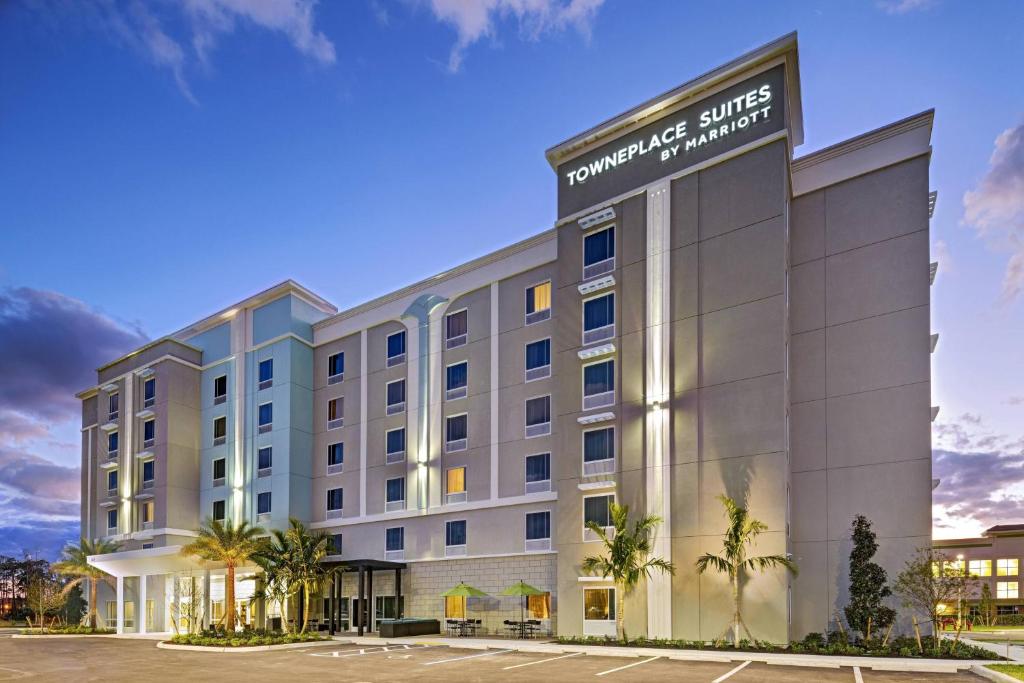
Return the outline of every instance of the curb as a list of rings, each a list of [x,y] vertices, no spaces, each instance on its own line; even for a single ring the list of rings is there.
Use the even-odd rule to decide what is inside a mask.
[[[1019,683],[1019,679],[1013,677],[1007,674],[990,669],[983,665],[973,665],[969,668],[970,672],[988,680],[998,683]]]
[[[90,638],[116,638],[118,634],[64,634],[60,633],[48,634],[24,634],[19,633],[9,636],[14,639],[66,639],[73,638],[77,639]]]
[[[233,653],[240,654],[295,649],[336,644],[337,641],[329,640],[313,641],[302,643],[289,643],[272,645],[252,646],[224,647],[200,646],[176,644],[163,641],[159,641],[156,646],[160,649],[215,653]]]

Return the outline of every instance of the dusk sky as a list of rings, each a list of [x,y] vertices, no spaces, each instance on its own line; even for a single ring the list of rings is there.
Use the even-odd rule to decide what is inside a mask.
[[[933,330],[941,335],[933,361],[933,404],[942,407],[933,429],[936,537],[976,534],[993,523],[1024,522],[1024,87],[1024,3],[937,0],[699,3],[610,0],[350,0],[170,0],[143,2],[35,0],[0,4],[0,554],[51,554],[78,534],[80,423],[75,392],[94,384],[97,365],[289,277],[344,309],[553,226],[556,178],[544,158],[545,148],[787,32],[798,30],[806,138],[799,156],[927,109],[936,109],[930,184],[940,195],[931,228],[932,258],[941,264],[932,295]]]

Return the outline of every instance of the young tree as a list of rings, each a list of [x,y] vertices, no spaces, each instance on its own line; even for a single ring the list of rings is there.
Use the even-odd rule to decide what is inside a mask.
[[[102,570],[88,563],[88,557],[115,552],[120,548],[119,544],[101,540],[97,541],[92,541],[82,538],[78,545],[67,545],[62,552],[62,559],[53,565],[53,569],[60,574],[74,578],[66,585],[65,591],[69,591],[87,581],[89,586],[88,614],[89,626],[94,629],[97,627],[97,586],[100,581],[104,581],[113,588],[114,584],[111,576]]]
[[[990,586],[988,581],[983,581],[978,606],[979,616],[983,626],[989,627],[995,625],[996,611],[996,604],[991,592]]]
[[[886,629],[894,622],[896,614],[893,609],[884,604],[885,599],[891,596],[892,592],[887,583],[887,575],[884,569],[872,560],[878,548],[875,534],[871,529],[871,522],[862,515],[857,515],[852,525],[852,536],[853,545],[849,558],[849,572],[850,578],[849,603],[844,609],[847,621],[851,628],[860,632],[865,639],[871,639],[872,629]]]
[[[300,632],[304,633],[307,629],[311,596],[320,593],[329,573],[322,563],[324,557],[330,552],[331,540],[329,535],[322,531],[310,532],[298,519],[290,518],[290,526],[286,534],[290,547],[291,561],[291,576],[302,590],[303,596],[303,615]]]
[[[904,606],[926,617],[931,624],[935,635],[934,642],[935,651],[940,652],[941,642],[939,636],[939,616],[944,606],[956,603],[968,596],[975,580],[959,564],[955,564],[943,554],[928,547],[918,549],[913,557],[906,561],[904,569],[898,576],[894,584],[895,593],[899,595]]]
[[[36,616],[37,628],[42,629],[46,624],[46,617],[60,611],[65,606],[66,596],[63,587],[57,575],[47,568],[39,567],[33,572],[28,581],[26,593],[26,601],[29,608]]]
[[[650,534],[661,521],[659,517],[651,515],[641,517],[629,527],[629,506],[610,503],[610,515],[614,533],[610,535],[606,534],[605,529],[593,522],[588,522],[588,528],[601,539],[606,555],[587,556],[583,561],[582,568],[585,572],[611,578],[616,586],[616,620],[617,632],[622,640],[627,639],[624,627],[624,613],[625,595],[631,592],[643,577],[649,577],[656,571],[673,575],[676,569],[670,561],[651,556],[654,549]]]
[[[741,580],[747,571],[763,571],[770,568],[784,567],[795,575],[798,571],[797,567],[787,555],[772,555],[751,557],[747,556],[748,548],[759,535],[768,529],[766,524],[750,516],[747,509],[739,506],[735,501],[724,495],[719,495],[718,499],[722,502],[729,520],[723,541],[723,551],[721,555],[704,554],[696,561],[696,568],[701,575],[710,568],[728,575],[732,588],[734,611],[731,627],[734,647],[739,647],[741,624],[748,637],[753,638],[741,615]]]
[[[198,530],[198,537],[181,549],[181,554],[188,556],[195,556],[208,561],[223,563],[226,569],[225,586],[225,604],[226,630],[229,634],[234,632],[236,623],[235,586],[235,574],[238,567],[251,561],[263,545],[263,541],[259,538],[265,531],[260,527],[250,525],[246,520],[234,526],[229,520],[224,522],[210,519]]]

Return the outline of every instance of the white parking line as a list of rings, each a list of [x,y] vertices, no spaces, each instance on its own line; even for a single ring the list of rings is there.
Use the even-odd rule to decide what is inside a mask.
[[[502,668],[505,670],[514,669],[557,660],[585,654],[582,652],[576,652],[572,653],[529,662],[505,667]]]
[[[751,662],[749,659],[733,669],[719,677],[715,679],[712,683],[721,683],[740,671],[750,664]]]
[[[450,662],[495,655],[513,651],[510,649],[503,650],[488,651],[484,653],[433,661],[425,663],[424,665],[430,665],[441,664]]]
[[[595,674],[597,676],[602,676],[641,665],[660,658],[660,656],[654,656],[647,659],[605,671]]]
[[[408,650],[413,650],[424,649],[433,646],[427,645],[412,645],[402,644],[400,645],[378,646],[346,650],[340,650],[329,652],[311,653],[310,656],[323,657],[343,658],[376,654],[400,652]]]
[[[864,683],[860,668],[854,665],[853,670],[855,681],[855,683]]]

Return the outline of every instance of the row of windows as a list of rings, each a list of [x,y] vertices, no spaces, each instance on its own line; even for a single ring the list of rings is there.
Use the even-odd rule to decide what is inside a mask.
[[[992,559],[979,559],[977,560],[967,560],[967,571],[971,576],[980,577],[992,577]],[[996,566],[996,576],[1017,576],[1019,573],[1019,558],[1003,558],[995,560]],[[947,563],[954,571],[963,571],[964,567],[964,560],[958,559],[948,561]]]
[[[156,379],[151,377],[144,380],[143,385],[143,408],[150,408],[155,405],[156,391]],[[118,419],[120,414],[120,396],[119,392],[113,392],[108,395],[108,421],[114,421]]]
[[[149,448],[155,444],[156,428],[156,420],[151,418],[143,421],[143,448]],[[107,450],[108,458],[113,458],[118,455],[120,447],[119,431],[113,430],[107,433]]]
[[[155,509],[154,502],[150,500],[139,502],[139,514],[142,525],[142,529],[151,529],[154,518]],[[107,530],[108,534],[113,534],[118,532],[119,512],[117,508],[111,508],[107,513]]]

